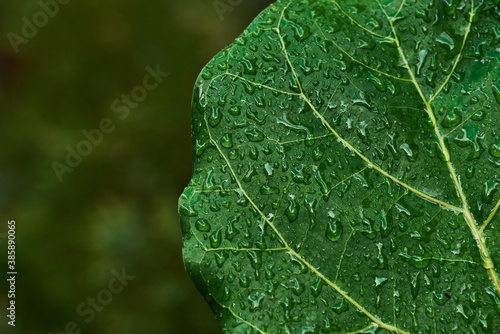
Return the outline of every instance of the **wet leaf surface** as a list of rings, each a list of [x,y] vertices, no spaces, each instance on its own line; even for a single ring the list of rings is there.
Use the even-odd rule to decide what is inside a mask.
[[[195,88],[193,107],[194,173],[190,184],[181,197],[179,205],[184,236],[184,258],[188,272],[213,309],[225,333],[499,333],[500,329],[500,288],[498,267],[500,259],[500,222],[496,213],[500,205],[500,64],[500,6],[498,1],[302,1],[279,1],[265,10],[233,44],[216,56],[202,72]]]

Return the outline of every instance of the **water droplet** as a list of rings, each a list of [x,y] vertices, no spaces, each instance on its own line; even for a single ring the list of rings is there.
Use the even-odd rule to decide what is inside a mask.
[[[245,130],[245,134],[249,141],[254,142],[261,142],[265,137],[264,133],[260,130],[256,128],[251,128],[253,129],[249,129]]]
[[[304,201],[308,212],[309,214],[309,218],[311,222],[311,228],[315,226],[317,224],[316,219],[316,208],[317,202],[316,198],[312,197],[306,197]]]
[[[211,226],[207,220],[203,219],[198,219],[195,223],[195,228],[201,232],[207,232],[211,230]]]
[[[240,231],[234,226],[233,226],[236,221],[238,220],[238,216],[232,216],[228,218],[228,225],[226,225],[226,229],[225,236],[227,240],[232,241],[234,237],[240,233]]]
[[[212,127],[216,127],[218,125],[222,118],[223,113],[222,115],[221,107],[217,106],[213,106],[212,108],[211,106],[211,112],[208,112],[209,117],[208,118],[208,122]]]
[[[420,287],[420,281],[419,277],[421,273],[422,272],[418,271],[413,274],[410,284],[410,288],[413,299],[415,299],[417,298]]]
[[[291,223],[297,220],[300,207],[298,203],[295,199],[295,196],[290,194],[289,205],[286,211],[285,210],[285,214]]]
[[[442,121],[441,124],[443,127],[448,128],[454,127],[458,125],[462,122],[462,112],[458,110],[459,109],[455,107],[448,112]]]
[[[326,196],[328,194],[329,194],[330,185],[324,180],[324,178],[319,169],[318,166],[313,166],[313,170],[317,183],[320,185],[322,194]]]
[[[259,154],[257,148],[253,145],[251,145],[250,148],[249,156],[254,160],[258,160]]]
[[[194,152],[197,157],[200,157],[206,149],[207,148],[213,145],[211,143],[209,140],[203,140],[197,139],[195,142]]]
[[[226,148],[232,148],[233,145],[232,134],[230,133],[226,134],[221,138],[221,145]]]
[[[375,238],[377,234],[376,230],[374,227],[374,223],[372,220],[365,217],[362,218],[362,223],[364,227],[363,231],[362,229],[361,231],[364,236],[371,240],[375,239]]]
[[[246,288],[250,286],[250,282],[252,282],[244,275],[240,275],[239,278],[239,285],[244,288]]]
[[[498,183],[492,181],[488,181],[484,183],[484,189],[482,193],[481,194],[481,198],[482,202],[488,204],[492,203],[493,197],[495,190],[497,190]]]
[[[335,242],[339,240],[342,235],[343,231],[343,227],[340,221],[336,219],[335,218],[335,214],[334,216],[333,212],[329,212],[329,215],[330,219],[327,225],[326,232],[326,236],[330,241]]]
[[[251,303],[251,305],[250,310],[254,312],[258,309],[260,308],[261,301],[262,301],[266,294],[260,291],[256,291],[258,292],[251,293],[248,297],[248,299]]]
[[[426,250],[420,245],[419,244],[420,254],[418,255],[410,255],[406,253],[407,251],[405,247],[405,253],[401,253],[400,256],[402,256],[405,261],[414,267],[420,269],[427,267],[431,261],[430,259],[431,257],[431,253]]]
[[[422,50],[418,52],[419,61],[417,64],[417,68],[416,75],[419,76],[421,75],[421,71],[426,59],[428,52],[427,50]]]
[[[401,156],[400,152],[398,151],[396,147],[395,140],[396,135],[395,133],[391,133],[389,134],[390,140],[387,144],[387,146],[392,154],[394,158],[394,159],[399,160]]]
[[[206,71],[202,73],[202,77],[204,80],[208,80],[212,78],[213,75],[212,72],[208,71]]]
[[[497,139],[497,141],[489,147],[489,153],[493,156],[499,158],[500,158],[500,135]]]
[[[315,148],[314,147],[313,154],[313,159],[314,161],[318,161],[322,159],[324,153],[324,149],[322,145],[320,145]]]
[[[260,194],[264,195],[279,194],[280,192],[279,188],[270,186],[267,181],[260,189]]]
[[[375,268],[380,269],[387,269],[388,267],[388,261],[386,257],[382,251],[383,245],[382,243],[377,243],[378,253],[375,265]]]
[[[436,291],[432,294],[434,294],[434,301],[438,306],[442,306],[448,302],[450,299],[451,301],[451,297],[448,293],[444,292],[441,293]]]
[[[183,202],[180,206],[179,209],[180,213],[185,216],[192,217],[196,216],[199,214],[198,213],[193,206],[188,203]],[[186,194],[183,194],[183,198],[185,201],[187,197],[185,196],[190,196],[190,195],[186,190]],[[192,192],[189,190],[188,190],[188,191]]]
[[[305,290],[305,284],[301,282],[298,281],[297,278],[294,278],[290,280],[291,285],[289,287],[296,296],[298,296],[302,294]]]
[[[257,280],[259,280],[261,276],[261,274],[259,270],[261,268],[262,264],[262,252],[248,251],[247,253],[250,260],[250,262],[252,266],[255,270],[255,276]]]
[[[210,170],[207,174],[207,178],[206,178],[204,183],[203,184],[203,191],[205,191],[209,192],[214,190],[217,188],[215,184],[213,179],[214,177],[214,170]]]
[[[441,44],[445,46],[448,50],[448,51],[452,51],[453,50],[455,46],[454,41],[451,36],[449,36],[446,32],[442,32],[437,38],[436,41]]]
[[[387,90],[387,86],[378,78],[371,74],[370,73],[367,77],[367,80],[371,82],[379,91],[384,92]]]
[[[466,126],[462,129],[462,133],[460,137],[458,136],[453,140],[458,146],[463,147],[472,146],[470,152],[466,160],[471,160],[479,158],[485,150],[481,144],[480,140],[484,139],[484,133],[481,132],[479,128],[473,125],[468,125],[470,126]]]
[[[426,306],[425,309],[425,313],[429,318],[433,319],[435,315],[434,308],[430,306]]]
[[[386,149],[385,148],[381,148],[375,147],[376,150],[378,154],[379,159],[383,161],[385,161],[388,157],[388,153]]]
[[[492,85],[492,88],[493,94],[495,97],[496,101],[500,104],[500,89],[494,85]]]
[[[215,258],[218,268],[222,268],[225,262],[229,257],[229,255],[227,251],[219,251],[214,253]]]
[[[324,286],[324,282],[319,276],[311,287],[311,292],[314,297],[318,297],[320,295],[322,288],[323,284]]]
[[[475,168],[474,165],[469,166],[466,170],[466,177],[470,179],[474,177],[475,172]]]
[[[349,308],[347,303],[343,301],[345,300],[343,299],[339,299],[341,300],[337,303],[333,305],[332,304],[332,309],[335,313],[340,314],[347,310]]]
[[[218,229],[213,232],[209,239],[210,239],[210,243],[212,248],[217,248],[221,245],[222,241],[222,229],[220,226]]]

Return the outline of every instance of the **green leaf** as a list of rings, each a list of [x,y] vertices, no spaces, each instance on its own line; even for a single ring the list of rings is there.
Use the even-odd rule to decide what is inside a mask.
[[[277,2],[264,11],[234,43],[215,57],[203,70],[196,85],[193,103],[194,174],[180,201],[185,263],[188,272],[213,309],[225,333],[496,333],[500,331],[500,267],[500,222],[497,213],[500,203],[500,8],[499,1],[455,0],[367,1],[298,0]]]

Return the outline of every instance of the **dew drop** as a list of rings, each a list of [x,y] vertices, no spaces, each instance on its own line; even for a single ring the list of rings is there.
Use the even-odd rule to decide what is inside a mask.
[[[446,32],[442,32],[441,35],[438,36],[436,40],[439,43],[445,46],[448,50],[448,51],[452,51],[453,50],[455,46],[454,41]]]
[[[218,251],[220,252],[215,252],[215,258],[218,268],[222,268],[225,262],[229,257],[229,255],[227,252],[223,251]]]
[[[318,145],[313,151],[313,159],[314,161],[318,161],[321,160],[324,154],[324,150],[322,145]]]
[[[232,148],[233,145],[232,134],[228,133],[229,134],[225,134],[221,139],[221,145],[226,148]]]
[[[320,295],[322,288],[323,284],[324,286],[324,281],[320,278],[318,277],[311,287],[311,292],[314,297],[318,297]]]
[[[286,209],[285,214],[291,223],[297,220],[300,207],[297,201],[296,200],[294,195],[290,195],[289,204],[288,208]]]
[[[500,135],[497,139],[496,143],[492,144],[489,148],[489,153],[493,156],[497,158],[500,158]]]
[[[462,112],[457,109],[456,107],[454,108],[448,112],[441,123],[442,127],[449,128],[454,127],[458,125],[462,122]]]
[[[475,168],[474,165],[469,166],[466,170],[466,177],[470,179],[474,177],[475,172]]]
[[[406,250],[405,248],[405,253],[400,254],[400,256],[402,256],[405,261],[414,267],[420,269],[427,267],[430,263],[431,253],[426,250],[420,245],[419,244],[420,254],[418,255],[412,255],[406,254]]]
[[[493,94],[495,97],[496,101],[500,104],[500,89],[494,85],[492,87]]]
[[[335,219],[334,215],[330,211],[329,216],[330,214],[330,220],[327,225],[326,232],[326,236],[330,241],[335,242],[339,240],[341,236],[343,231],[343,227],[341,223],[339,221]]]
[[[213,232],[209,239],[210,239],[210,243],[212,248],[217,248],[221,245],[222,241],[222,228],[219,228]]]
[[[253,268],[256,270],[260,269],[262,265],[262,252],[248,251],[247,253],[250,260],[250,262]]]
[[[207,232],[211,230],[211,225],[204,219],[198,219],[195,223],[195,228],[201,232]]]

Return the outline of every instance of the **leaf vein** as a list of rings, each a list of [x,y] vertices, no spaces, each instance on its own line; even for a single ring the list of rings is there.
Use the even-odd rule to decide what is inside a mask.
[[[316,27],[317,26],[318,30],[325,40],[329,41],[335,45],[338,49],[353,61],[372,71],[394,79],[406,82],[412,82],[412,80],[410,79],[398,77],[377,69],[365,64],[351,55],[345,50],[337,43],[333,40],[327,37],[324,33],[319,26],[317,22],[315,22]]]
[[[495,216],[498,211],[498,210],[500,207],[500,199],[499,199],[496,204],[494,208],[486,220],[483,224],[480,230],[481,237],[482,236],[484,235],[484,231]]]
[[[474,14],[474,0],[471,0],[471,9],[469,17],[469,21],[459,53],[456,58],[449,74],[443,83],[439,88],[431,97],[429,101],[430,104],[440,93],[447,83],[448,83],[452,76],[460,60],[463,53],[468,36],[471,30],[472,22]]]
[[[349,149],[356,154],[370,166],[385,176],[404,187],[415,193],[421,197],[455,211],[460,212],[464,210],[447,203],[446,203],[422,192],[412,187],[393,176],[376,165],[338,134],[331,126],[311,102],[304,93],[303,89],[294,67],[290,60],[283,38],[280,31],[280,26],[285,12],[292,2],[290,2],[282,11],[278,25],[277,32],[287,61],[293,73],[301,92],[302,97],[311,108],[317,116],[330,131]],[[398,46],[398,49],[402,52],[396,34],[395,36],[395,40]],[[413,74],[410,70],[409,72],[413,82],[415,82]],[[393,29],[392,22],[390,23]]]
[[[333,0],[330,2],[333,2],[338,8],[351,22],[372,35],[383,39],[393,40],[393,38],[389,36],[384,36],[377,33],[365,27],[347,13],[339,4],[339,3]]]
[[[299,96],[302,94],[290,92],[281,90],[271,87],[270,86],[258,83],[252,81],[237,75],[229,72],[227,72],[227,75],[234,77],[241,80],[249,83],[258,87],[264,88],[270,90],[283,94],[285,94],[295,96]]]
[[[212,143],[217,149],[222,158],[224,159],[234,179],[242,193],[257,212],[271,228],[276,234],[287,250],[296,258],[306,266],[345,299],[352,304],[373,321],[381,327],[391,331],[395,331],[398,333],[408,334],[408,333],[388,324],[384,323],[358,303],[337,285],[332,282],[298,253],[291,248],[274,224],[269,220],[245,191],[232,166],[228,158],[224,155],[222,150],[218,144],[213,139],[210,130],[207,118],[205,112],[205,123],[208,134]]]

